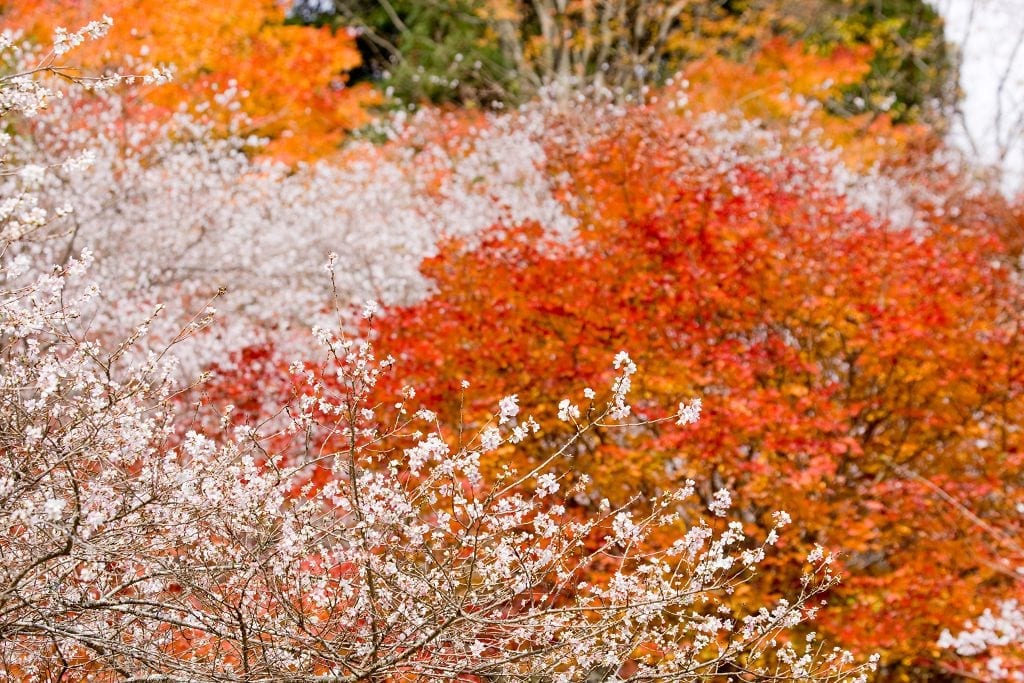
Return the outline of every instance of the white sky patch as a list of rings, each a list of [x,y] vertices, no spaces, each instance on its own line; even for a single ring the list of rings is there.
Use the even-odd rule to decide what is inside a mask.
[[[954,140],[984,163],[1003,168],[1003,188],[1014,193],[1024,188],[1024,0],[932,0],[932,4],[945,16],[947,38],[961,49],[961,87],[965,93],[961,106],[963,116],[953,130]]]

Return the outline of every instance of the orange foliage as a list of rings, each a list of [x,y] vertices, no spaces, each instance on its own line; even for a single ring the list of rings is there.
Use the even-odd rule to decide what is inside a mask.
[[[288,160],[321,155],[336,148],[346,132],[369,121],[365,106],[375,104],[380,97],[368,86],[346,87],[346,74],[361,62],[353,37],[342,31],[285,24],[285,8],[275,0],[227,0],[215,3],[186,0],[151,1],[101,0],[85,3],[75,0],[30,0],[0,4],[0,24],[22,28],[45,43],[58,25],[74,29],[105,14],[116,21],[110,35],[103,40],[83,45],[74,52],[75,63],[87,68],[118,67],[131,73],[133,66],[124,64],[123,55],[132,55],[134,64],[175,65],[175,83],[151,90],[148,101],[175,110],[183,103],[201,105],[217,93],[237,87],[242,110],[252,118],[251,132],[272,138],[269,153]],[[232,114],[230,110],[218,113],[223,120]]]
[[[694,100],[700,109],[722,110],[738,106],[748,116],[775,119],[796,115],[804,100],[819,100],[838,95],[843,87],[859,82],[870,70],[871,49],[865,45],[857,48],[836,48],[828,55],[819,55],[808,51],[805,45],[776,38],[767,42],[748,61],[739,62],[713,54],[687,65],[683,75],[694,84]]]
[[[686,92],[689,108],[699,112],[717,112],[738,111],[748,118],[759,119],[771,124],[786,124],[796,119],[806,119],[823,133],[827,140],[842,146],[845,161],[864,169],[888,155],[897,154],[912,144],[930,136],[930,130],[924,125],[894,125],[888,116],[868,113],[841,116],[830,113],[829,107],[840,97],[844,88],[861,82],[869,74],[873,52],[869,46],[861,45],[854,48],[836,47],[826,54],[813,53],[804,43],[775,38],[765,42],[748,60],[740,62],[714,53],[689,63],[680,74],[687,82]]]

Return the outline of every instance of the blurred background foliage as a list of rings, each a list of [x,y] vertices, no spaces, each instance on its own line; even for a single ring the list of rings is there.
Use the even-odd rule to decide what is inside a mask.
[[[887,113],[894,123],[941,123],[958,97],[955,50],[944,41],[942,17],[924,0],[715,0],[708,2],[657,0],[335,0],[298,0],[291,14],[293,22],[355,28],[363,65],[350,75],[354,82],[374,82],[401,103],[453,104],[472,107],[519,103],[533,96],[540,87],[562,79],[605,86],[628,98],[644,85],[659,85],[686,65],[714,54],[738,61],[749,60],[774,39],[800,43],[808,53],[827,57],[837,50],[864,51],[871,70],[826,102],[835,114]]]

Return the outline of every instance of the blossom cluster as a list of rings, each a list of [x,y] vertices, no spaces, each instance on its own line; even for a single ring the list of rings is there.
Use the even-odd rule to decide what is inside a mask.
[[[1024,640],[1024,612],[1017,601],[1011,599],[1000,602],[997,613],[987,608],[977,619],[970,621],[955,635],[947,629],[943,631],[938,641],[939,648],[952,650],[967,662],[970,670],[992,680],[1024,681],[1024,671],[1017,663],[1017,657],[1006,657],[1006,653],[1019,649]]]

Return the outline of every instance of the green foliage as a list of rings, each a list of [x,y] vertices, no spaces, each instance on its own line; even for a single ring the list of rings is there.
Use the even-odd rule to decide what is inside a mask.
[[[942,17],[924,0],[829,0],[831,15],[823,15],[826,20],[811,26],[812,41],[821,44],[869,45],[874,51],[870,73],[863,82],[848,89],[842,102],[836,103],[840,110],[855,113],[862,111],[888,111],[895,121],[903,123],[922,121],[936,124],[956,101],[958,94],[952,48],[944,40]]]
[[[483,6],[475,0],[338,0],[334,7],[325,11],[313,3],[300,0],[293,11],[293,18],[303,22],[351,27],[358,31],[357,44],[363,58],[363,66],[352,74],[353,81],[370,81],[401,102],[457,103],[466,106],[484,105],[497,101],[514,101],[516,92],[515,71],[506,59],[481,10]]]
[[[896,123],[939,123],[959,96],[953,48],[944,41],[944,20],[926,0],[718,0],[714,2],[697,3],[680,19],[687,34],[679,43],[689,59],[699,58],[709,47],[732,59],[745,60],[766,39],[781,36],[806,42],[813,50],[827,54],[838,48],[870,47],[873,54],[868,75],[860,82],[844,88],[844,97],[831,103],[833,114],[854,115],[865,112],[888,113]]]

